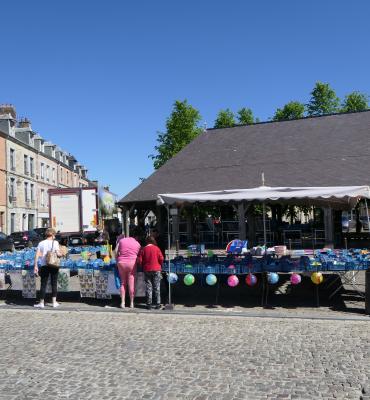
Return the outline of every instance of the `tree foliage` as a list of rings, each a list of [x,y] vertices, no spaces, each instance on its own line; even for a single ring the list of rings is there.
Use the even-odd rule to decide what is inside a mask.
[[[350,112],[363,111],[368,109],[369,108],[368,103],[368,96],[362,93],[355,91],[345,96],[345,98],[342,104],[342,112]]]
[[[241,124],[245,125],[249,125],[254,123],[254,118],[252,110],[249,108],[243,107],[237,112],[238,118],[238,122]]]
[[[278,121],[295,119],[302,118],[304,117],[305,105],[297,101],[292,101],[288,103],[281,109],[279,108],[277,109],[273,118],[274,121]]]
[[[198,125],[201,119],[199,111],[186,102],[188,100],[181,101],[177,100],[174,104],[172,113],[166,122],[166,133],[158,132],[157,144],[155,147],[157,154],[148,156],[153,159],[154,168],[158,169],[194,139],[202,130]]]
[[[214,126],[216,128],[225,128],[234,126],[236,123],[234,113],[228,108],[224,110],[220,110],[217,116]]]
[[[311,93],[311,98],[307,108],[308,115],[313,116],[323,115],[333,113],[339,111],[339,99],[336,95],[335,91],[327,83],[317,82],[314,88]]]

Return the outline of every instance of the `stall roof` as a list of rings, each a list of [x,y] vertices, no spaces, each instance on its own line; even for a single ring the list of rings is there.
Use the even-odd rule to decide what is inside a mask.
[[[269,202],[280,201],[293,202],[296,204],[304,202],[312,204],[327,205],[337,208],[341,208],[345,209],[352,208],[360,198],[370,199],[370,186],[338,186],[316,187],[273,187],[261,186],[256,188],[244,189],[224,190],[203,192],[159,194],[158,199],[161,204],[169,204],[169,205],[186,203],[207,202],[262,202],[266,201]]]
[[[198,136],[187,146],[119,201],[123,204],[127,203],[155,201],[159,193],[169,193],[211,191],[226,189],[258,187],[261,183],[261,172],[265,173],[266,185],[277,187],[284,186],[294,187],[299,186],[345,186],[370,184],[370,111],[330,115],[278,122],[269,122],[223,129],[210,129]]]

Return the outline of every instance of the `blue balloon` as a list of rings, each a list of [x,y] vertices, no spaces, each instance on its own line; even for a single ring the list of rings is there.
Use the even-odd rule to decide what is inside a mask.
[[[213,274],[208,274],[206,277],[206,283],[211,286],[215,285],[217,282],[217,277]]]
[[[276,284],[279,280],[279,276],[278,274],[274,272],[270,272],[269,274],[268,272],[268,283],[272,284]]]
[[[172,273],[172,271],[168,276],[167,278],[170,284],[173,284],[177,282],[178,280],[178,275],[176,273]]]

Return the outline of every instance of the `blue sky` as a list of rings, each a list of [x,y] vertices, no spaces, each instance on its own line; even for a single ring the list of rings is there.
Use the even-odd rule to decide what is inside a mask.
[[[185,99],[200,111],[204,122],[211,127],[219,110],[228,107],[235,111],[244,106],[250,107],[261,120],[269,119],[277,108],[292,100],[306,102],[316,81],[329,82],[340,98],[355,89],[370,94],[369,1],[325,0],[298,1],[294,0],[231,0],[227,1],[209,0],[156,0],[114,1],[76,0],[50,1],[46,0],[22,1],[12,0],[1,5],[1,73],[0,102],[15,104],[19,116],[26,116],[31,120],[33,129],[75,155],[89,170],[89,177],[109,186],[121,197],[139,184],[139,177],[147,177],[153,172],[152,161],[147,156],[153,152],[158,131],[163,130],[174,101]]]

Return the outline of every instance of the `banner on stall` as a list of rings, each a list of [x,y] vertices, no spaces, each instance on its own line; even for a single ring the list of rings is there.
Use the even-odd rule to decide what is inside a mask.
[[[36,277],[33,271],[22,270],[22,297],[25,298],[36,298]]]
[[[80,296],[82,297],[91,298],[95,298],[95,281],[93,273],[93,270],[89,270],[79,269],[78,272],[79,281],[80,285]]]
[[[97,299],[111,299],[111,295],[108,291],[108,284],[109,272],[107,271],[94,271],[95,282],[96,296]]]

